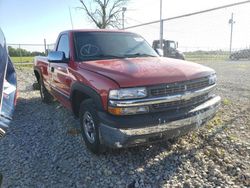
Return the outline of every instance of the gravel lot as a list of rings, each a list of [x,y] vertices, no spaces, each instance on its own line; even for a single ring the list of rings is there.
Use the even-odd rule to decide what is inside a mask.
[[[218,77],[218,88],[216,92],[223,97],[222,108],[216,117],[204,127],[174,141],[147,146],[128,149],[114,150],[100,156],[95,156],[87,150],[79,133],[79,125],[70,112],[62,107],[56,102],[51,105],[42,104],[40,100],[39,91],[33,91],[32,86],[34,79],[32,69],[18,69],[19,98],[15,115],[10,131],[6,137],[0,141],[0,170],[4,176],[3,187],[78,187],[145,187],[149,188],[160,187],[213,187],[217,186],[224,187],[250,187],[250,62],[246,61],[236,62],[206,63],[217,71]]]

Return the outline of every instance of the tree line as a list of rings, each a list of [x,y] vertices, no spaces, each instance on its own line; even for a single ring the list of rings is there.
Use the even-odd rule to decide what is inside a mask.
[[[40,52],[36,51],[31,52],[21,48],[14,48],[10,46],[8,46],[9,55],[12,57],[17,57],[21,56],[25,57],[32,56],[36,56],[43,55],[44,57],[45,53],[44,52]]]

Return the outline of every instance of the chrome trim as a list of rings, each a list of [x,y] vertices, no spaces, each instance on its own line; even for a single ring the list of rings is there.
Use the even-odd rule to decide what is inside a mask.
[[[56,87],[52,86],[51,85],[51,89],[63,96],[68,99],[71,99],[69,98],[71,97],[66,94],[57,89]]]
[[[1,127],[0,130],[0,138],[2,138],[6,133]]]
[[[128,107],[141,106],[157,104],[163,103],[176,101],[183,100],[188,100],[194,97],[195,97],[208,93],[213,90],[216,85],[216,84],[213,85],[199,90],[186,92],[184,94],[180,94],[168,96],[152,98],[140,99],[132,100],[128,100],[120,101],[122,100],[117,101],[115,100],[111,100],[109,101],[109,105],[113,107]]]
[[[220,105],[221,97],[217,96],[204,103],[190,111],[190,113],[195,113],[195,115],[190,117],[170,122],[164,123],[154,126],[141,128],[121,129],[115,129],[124,134],[128,136],[132,136],[145,135],[155,133],[161,133],[165,131],[182,127],[194,124],[196,125],[196,128],[198,128],[205,122],[209,119],[213,117],[218,110]]]

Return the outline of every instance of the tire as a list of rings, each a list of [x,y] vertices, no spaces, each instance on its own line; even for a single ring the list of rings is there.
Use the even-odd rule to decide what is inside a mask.
[[[176,59],[185,60],[184,56],[183,55],[178,53],[176,56]]]
[[[88,99],[84,101],[83,101],[80,106],[80,110],[79,114],[80,120],[81,133],[87,147],[90,151],[97,155],[103,153],[106,149],[104,145],[100,143],[102,142],[100,140],[99,123],[99,119],[97,115],[95,106],[92,100],[93,99]]]
[[[235,58],[232,54],[230,57],[230,60],[235,60]]]
[[[234,61],[239,60],[239,57],[235,56],[236,55],[232,55],[231,54],[230,59]]]
[[[184,56],[180,56],[180,58],[178,59],[185,60]]]
[[[45,87],[43,82],[40,78],[39,82],[40,88],[40,94],[42,102],[43,102],[47,104],[49,104],[53,102],[53,97],[48,91]]]

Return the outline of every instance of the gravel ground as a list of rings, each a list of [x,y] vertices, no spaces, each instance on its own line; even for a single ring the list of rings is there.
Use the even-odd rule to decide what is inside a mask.
[[[6,137],[0,141],[0,169],[4,176],[3,187],[78,187],[139,187],[143,188],[166,187],[213,187],[217,186],[224,187],[250,187],[250,75],[250,61],[211,63],[207,64],[218,72],[218,88],[216,92],[223,97],[222,107],[217,116],[204,127],[180,138],[170,142],[166,141],[161,143],[148,146],[117,150],[112,150],[100,156],[95,156],[87,150],[79,133],[79,125],[70,112],[62,107],[56,102],[51,105],[41,103],[38,91],[32,91],[32,85],[34,77],[31,69],[17,70],[19,87],[19,98],[15,115],[10,131]]]

